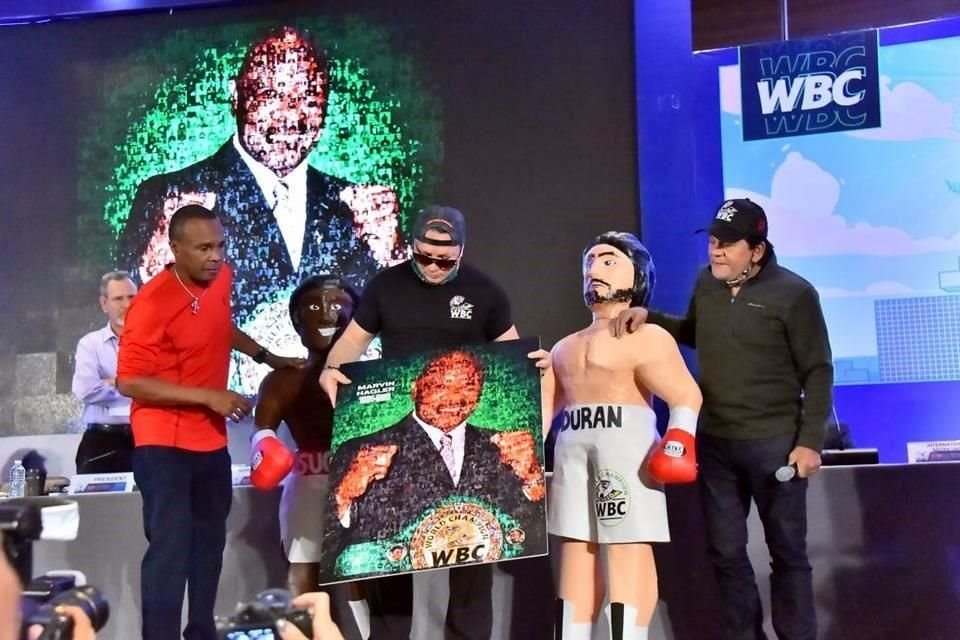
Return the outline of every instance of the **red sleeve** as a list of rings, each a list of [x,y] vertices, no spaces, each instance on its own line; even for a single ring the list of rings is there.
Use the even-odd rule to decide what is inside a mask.
[[[165,332],[165,323],[158,317],[149,299],[135,298],[127,311],[124,328],[120,338],[118,356],[117,379],[134,377],[149,376],[155,373],[161,346]]]

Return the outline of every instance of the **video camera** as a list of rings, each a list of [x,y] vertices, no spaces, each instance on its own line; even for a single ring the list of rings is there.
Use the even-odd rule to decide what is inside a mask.
[[[237,613],[229,617],[216,617],[216,627],[219,640],[279,640],[275,622],[282,619],[293,624],[308,638],[312,638],[312,617],[307,611],[290,607],[292,596],[288,591],[281,589],[271,589],[259,593],[252,601],[238,605]]]
[[[73,640],[74,619],[55,610],[61,605],[79,607],[90,620],[95,630],[101,629],[107,622],[109,615],[109,606],[106,600],[96,588],[89,586],[77,586],[75,576],[51,574],[32,579],[32,543],[41,538],[43,531],[43,520],[40,508],[28,500],[11,500],[0,505],[0,532],[3,542],[3,551],[24,586],[21,602],[22,620],[22,637],[26,639],[26,632],[32,625],[40,625],[44,629],[38,640]],[[69,502],[45,500],[43,504],[53,507],[74,504]]]

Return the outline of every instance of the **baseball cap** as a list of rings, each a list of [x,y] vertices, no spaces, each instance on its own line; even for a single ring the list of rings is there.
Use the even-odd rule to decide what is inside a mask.
[[[431,205],[421,210],[413,226],[413,238],[424,243],[442,246],[459,246],[464,244],[465,238],[465,222],[462,213],[455,208],[443,206]],[[427,238],[425,233],[430,230],[446,233],[450,236],[450,240],[439,240]]]
[[[713,221],[708,228],[698,230],[697,233],[706,232],[715,237],[722,242],[735,242],[743,239],[766,240],[768,228],[767,218],[763,208],[748,199],[733,199],[723,202],[719,208]]]

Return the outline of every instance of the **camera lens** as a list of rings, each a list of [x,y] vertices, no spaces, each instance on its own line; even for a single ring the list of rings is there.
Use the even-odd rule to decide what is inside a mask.
[[[84,586],[62,593],[48,603],[54,607],[62,605],[79,607],[90,620],[95,630],[99,630],[105,625],[109,618],[109,604],[100,591],[93,586]]]

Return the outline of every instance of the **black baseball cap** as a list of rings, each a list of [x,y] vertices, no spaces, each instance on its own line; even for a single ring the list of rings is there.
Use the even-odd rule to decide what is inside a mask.
[[[421,242],[441,246],[462,246],[465,241],[465,222],[462,213],[457,209],[445,206],[431,205],[421,210],[413,226],[413,238]],[[425,233],[430,230],[446,233],[450,236],[450,240],[440,240],[427,238]]]
[[[697,233],[706,232],[715,237],[722,242],[736,242],[743,239],[756,240],[767,240],[768,224],[766,214],[762,207],[748,199],[731,199],[722,203],[717,212],[713,221],[708,228],[698,230]]]

